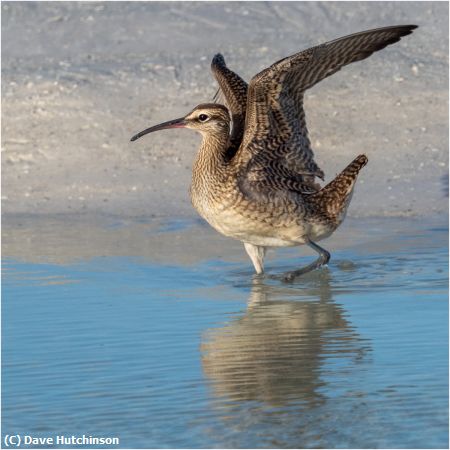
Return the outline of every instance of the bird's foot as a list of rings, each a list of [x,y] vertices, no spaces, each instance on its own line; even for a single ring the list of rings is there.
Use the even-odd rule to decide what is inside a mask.
[[[288,272],[284,274],[281,275],[281,281],[285,282],[286,283],[290,283],[294,282],[295,279],[305,274],[320,268],[323,267],[327,267],[327,262],[318,261],[309,265],[297,270]]]

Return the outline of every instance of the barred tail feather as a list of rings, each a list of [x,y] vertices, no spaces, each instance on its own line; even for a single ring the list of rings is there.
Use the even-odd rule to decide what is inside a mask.
[[[337,177],[318,192],[312,195],[311,196],[313,201],[320,204],[323,210],[329,217],[342,220],[345,214],[351,199],[355,183],[359,172],[368,162],[366,155],[362,154],[353,160]]]

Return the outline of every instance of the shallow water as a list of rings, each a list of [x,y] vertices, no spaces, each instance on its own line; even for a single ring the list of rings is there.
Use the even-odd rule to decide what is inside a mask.
[[[2,433],[56,438],[60,435],[119,437],[120,447],[243,448],[346,448],[448,448],[448,228],[446,220],[378,219],[348,221],[333,237],[321,244],[333,252],[329,267],[315,271],[290,284],[253,276],[251,266],[239,244],[221,237],[196,221],[175,221],[106,219],[102,221],[16,218],[4,221],[2,305]],[[268,272],[276,273],[309,262],[313,254],[291,248],[269,255]]]

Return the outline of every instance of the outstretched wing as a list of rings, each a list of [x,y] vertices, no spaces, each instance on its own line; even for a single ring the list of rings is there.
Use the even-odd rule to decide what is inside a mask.
[[[232,129],[230,139],[230,147],[229,151],[233,156],[241,144],[244,133],[245,118],[247,103],[247,95],[248,85],[241,77],[232,71],[226,66],[224,58],[221,54],[216,54],[212,60],[211,67],[213,74],[219,85],[219,89],[216,94],[215,99],[223,102],[230,112],[232,123]]]
[[[417,25],[406,25],[381,28],[353,34],[306,50],[281,60],[259,73],[251,80],[248,91],[245,131],[242,144],[236,156],[242,168],[242,181],[247,190],[254,191],[281,185],[288,189],[293,186],[302,193],[320,188],[314,183],[315,175],[323,179],[323,173],[315,162],[308,135],[303,107],[303,97],[305,90],[338,71],[347,64],[365,59],[374,52],[398,41],[403,36],[410,34]]]

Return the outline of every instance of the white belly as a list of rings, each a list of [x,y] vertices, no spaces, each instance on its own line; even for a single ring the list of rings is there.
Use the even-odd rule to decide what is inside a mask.
[[[275,227],[263,222],[256,220],[251,220],[247,217],[244,218],[239,214],[231,210],[224,210],[217,214],[217,210],[213,215],[205,214],[201,214],[204,219],[215,229],[222,234],[229,237],[258,246],[271,247],[288,247],[300,245],[305,243],[303,238],[305,230],[301,227],[297,226],[290,229],[285,227]]]

